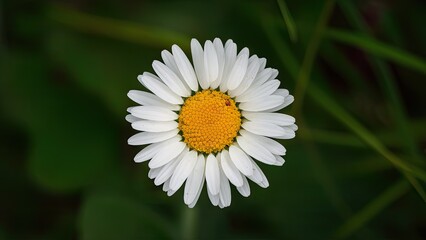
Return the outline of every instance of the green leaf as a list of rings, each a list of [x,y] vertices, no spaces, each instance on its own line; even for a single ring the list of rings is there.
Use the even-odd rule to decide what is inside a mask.
[[[293,19],[287,6],[284,0],[277,0],[281,13],[284,19],[285,25],[286,23],[287,28],[290,38],[293,42],[296,42],[297,40],[297,29]]]
[[[85,240],[109,240],[124,239],[128,240],[139,239],[172,239],[179,235],[176,231],[162,216],[157,214],[148,208],[133,200],[122,196],[107,194],[97,194],[87,198],[82,207],[79,217],[79,227],[80,239]]]
[[[413,70],[419,71],[421,73],[426,74],[426,61],[402,50],[384,43],[376,40],[363,34],[336,29],[328,29],[326,32],[326,36],[332,40],[344,43],[355,47],[360,48],[369,53],[375,55],[402,65]]]

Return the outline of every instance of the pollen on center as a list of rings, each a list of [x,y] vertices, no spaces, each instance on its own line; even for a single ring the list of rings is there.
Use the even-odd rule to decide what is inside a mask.
[[[208,153],[217,152],[232,144],[241,126],[241,115],[233,99],[228,95],[218,91],[208,89],[197,93],[194,95],[186,99],[184,104],[181,109],[178,120],[179,124],[179,128],[182,132],[185,143],[191,148],[201,152]]]

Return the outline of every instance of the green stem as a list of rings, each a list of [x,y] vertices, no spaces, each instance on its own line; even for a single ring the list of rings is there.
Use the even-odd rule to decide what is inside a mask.
[[[182,239],[187,240],[192,240],[197,239],[197,231],[198,213],[198,209],[196,208],[190,208],[186,206],[185,206],[182,213]]]

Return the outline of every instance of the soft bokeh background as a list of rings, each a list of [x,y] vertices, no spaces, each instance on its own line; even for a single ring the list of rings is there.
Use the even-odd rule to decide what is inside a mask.
[[[425,179],[426,129],[426,3],[420,0],[298,1],[227,1],[112,1],[49,1],[8,0],[0,2],[0,101],[0,239],[313,239],[347,238],[352,239],[426,239]],[[148,164],[134,164],[133,157],[141,148],[127,146],[127,138],[135,133],[124,119],[127,107],[134,104],[125,96],[130,89],[143,89],[136,79],[137,74],[151,70],[152,61],[160,58],[160,52],[177,42],[187,53],[192,36],[202,41],[219,37],[224,41],[231,37],[240,48],[247,46],[251,52],[268,59],[268,66],[280,70],[281,85],[295,95],[296,103],[282,112],[295,114],[300,128],[295,139],[281,142],[287,147],[286,164],[282,167],[261,166],[269,180],[271,186],[265,190],[251,183],[252,195],[245,199],[233,189],[232,207],[222,210],[211,205],[204,191],[195,209],[190,210],[184,205],[181,191],[170,198],[147,177]]]

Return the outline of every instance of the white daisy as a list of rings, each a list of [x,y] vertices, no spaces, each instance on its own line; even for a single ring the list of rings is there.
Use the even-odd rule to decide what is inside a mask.
[[[171,197],[185,182],[184,193],[184,202],[191,208],[195,206],[205,183],[208,195],[213,205],[223,208],[231,205],[231,192],[230,183],[236,187],[240,194],[246,197],[250,195],[250,188],[247,178],[264,188],[269,186],[268,180],[257,164],[255,160],[271,165],[283,166],[286,150],[280,143],[270,138],[289,139],[295,137],[296,126],[294,117],[284,114],[275,112],[291,104],[295,98],[285,89],[279,88],[280,81],[276,79],[278,73],[277,69],[265,68],[267,59],[249,55],[249,49],[243,48],[237,55],[237,46],[232,40],[228,40],[224,47],[220,39],[216,38],[212,41],[206,41],[203,48],[197,40],[192,39],[191,46],[193,65],[178,45],[172,45],[172,52],[165,50],[160,53],[164,62],[154,61],[152,65],[156,75],[146,72],[138,76],[138,81],[153,93],[131,90],[127,96],[141,106],[130,107],[126,118],[135,130],[141,131],[128,139],[129,145],[148,145],[137,154],[134,159],[137,163],[149,160],[149,176],[157,186],[163,184],[163,190]]]

